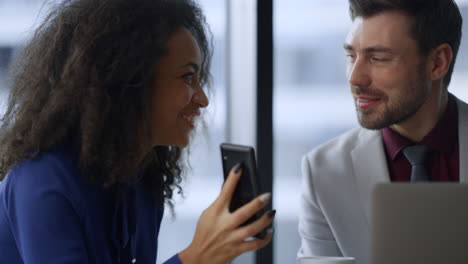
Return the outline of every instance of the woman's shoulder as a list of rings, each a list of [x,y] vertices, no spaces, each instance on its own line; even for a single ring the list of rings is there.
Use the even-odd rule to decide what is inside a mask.
[[[52,193],[62,195],[66,197],[70,200],[79,200],[80,190],[83,185],[77,161],[74,157],[72,150],[61,146],[46,152],[39,153],[37,157],[19,162],[10,170],[5,178],[1,183],[2,191],[7,197],[25,198],[26,197],[35,197]]]
[[[8,181],[10,177],[16,180],[27,180],[39,185],[49,185],[58,180],[62,181],[73,180],[75,175],[79,174],[79,170],[77,161],[74,157],[72,150],[64,146],[60,146],[54,148],[49,151],[40,153],[35,157],[18,162],[10,171],[5,179]]]

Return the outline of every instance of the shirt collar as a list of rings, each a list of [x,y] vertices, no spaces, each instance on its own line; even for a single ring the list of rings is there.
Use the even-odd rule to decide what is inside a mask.
[[[396,132],[388,127],[387,127],[383,129],[382,130],[382,134],[385,147],[387,156],[391,158],[392,162],[396,158],[400,151],[406,147],[412,144],[412,141],[401,135]]]
[[[445,111],[435,127],[422,139],[420,143],[428,146],[438,151],[446,153],[450,153],[453,149],[458,141],[458,112],[455,97],[449,93],[447,106]],[[407,146],[415,143],[387,127],[387,128],[382,129],[382,134],[387,156],[394,160],[402,149]]]

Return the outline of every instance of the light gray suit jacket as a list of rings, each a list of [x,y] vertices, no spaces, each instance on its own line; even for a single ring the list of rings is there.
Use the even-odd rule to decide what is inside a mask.
[[[298,257],[307,256],[348,256],[355,257],[358,264],[370,264],[370,208],[371,193],[376,183],[389,182],[389,176],[381,131],[374,131],[361,128],[357,128],[313,150],[304,157],[302,163],[302,181],[301,210],[299,224],[299,233],[301,237],[301,247],[298,253]],[[468,105],[457,99],[458,113],[460,169],[460,182],[468,182]]]

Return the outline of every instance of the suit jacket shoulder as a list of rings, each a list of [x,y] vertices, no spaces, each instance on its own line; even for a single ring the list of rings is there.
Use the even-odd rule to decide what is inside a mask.
[[[360,127],[351,130],[315,148],[305,155],[303,162],[308,164],[310,169],[317,171],[325,170],[326,174],[313,174],[314,176],[343,175],[338,172],[348,171],[352,166],[352,158],[351,153],[356,150],[360,146],[364,146],[375,140],[381,140],[381,135],[380,131],[369,130]]]

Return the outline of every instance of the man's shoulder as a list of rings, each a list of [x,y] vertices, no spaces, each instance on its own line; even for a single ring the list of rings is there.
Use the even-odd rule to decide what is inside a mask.
[[[345,133],[326,142],[321,144],[313,149],[309,152],[308,152],[306,156],[329,153],[340,152],[345,150],[349,150],[354,149],[356,145],[361,143],[362,141],[379,133],[379,132],[366,129],[359,127],[350,130]]]
[[[375,140],[382,136],[379,130],[370,130],[362,128],[355,128],[313,149],[304,156],[302,162],[302,172],[306,181],[310,181],[314,178],[315,185],[320,184],[327,184],[334,185],[340,182],[347,181],[349,172],[355,165],[353,162],[353,153],[362,149],[362,146],[367,146],[370,144],[375,144]]]
[[[468,106],[467,102],[464,101],[454,96],[455,100],[459,114],[459,117],[464,117],[465,115],[468,111]]]
[[[366,144],[376,137],[382,136],[379,130],[370,130],[359,127],[350,130],[345,133],[322,144],[316,147],[307,153],[304,158],[307,162],[317,164],[326,165],[331,162],[335,163],[338,162],[343,162],[351,158],[351,152],[359,145],[364,145]]]

